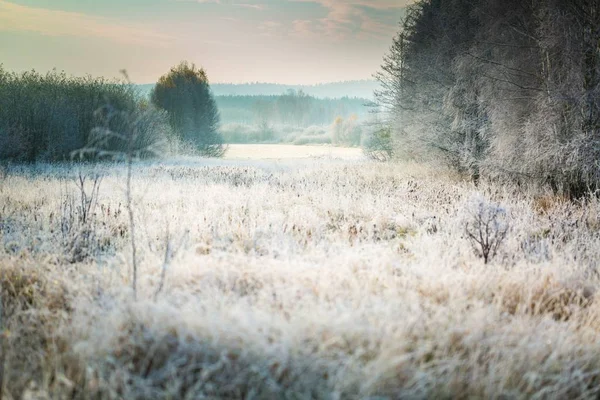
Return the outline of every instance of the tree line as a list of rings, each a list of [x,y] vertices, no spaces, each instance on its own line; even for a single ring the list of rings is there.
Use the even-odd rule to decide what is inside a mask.
[[[218,131],[220,119],[205,71],[185,62],[173,68],[159,80],[149,101],[126,81],[112,81],[102,78],[68,76],[63,72],[52,71],[45,74],[34,71],[19,73],[6,71],[0,64],[0,160],[27,162],[69,160],[83,149],[91,150],[85,154],[118,154],[126,149],[141,157],[159,155],[175,142],[182,144],[206,156],[221,156],[225,150],[222,139]],[[135,131],[135,139],[133,143],[122,139],[131,136]],[[98,138],[93,132],[102,132],[104,137]]]
[[[383,137],[394,156],[416,158],[427,161],[442,160],[448,165],[477,179],[481,176],[502,180],[550,185],[555,190],[575,197],[599,188],[600,175],[600,3],[594,0],[421,0],[410,7],[376,77],[382,87],[376,93],[377,103],[386,116],[386,124],[394,134]]]
[[[346,118],[352,115],[364,117],[368,111],[365,105],[370,101],[362,98],[348,98],[322,99],[311,96],[300,90],[289,90],[280,95],[258,96],[216,96],[215,99],[222,117],[223,123],[237,123],[257,125],[286,125],[298,127],[306,127],[316,125],[329,125],[338,117]]]

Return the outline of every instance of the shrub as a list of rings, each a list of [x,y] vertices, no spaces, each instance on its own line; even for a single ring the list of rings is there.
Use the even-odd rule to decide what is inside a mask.
[[[220,132],[223,138],[225,143],[291,143],[296,145],[317,144],[332,144],[331,137],[328,131],[330,127],[322,126],[312,126],[305,128],[297,128],[286,125],[281,125],[275,126],[264,123],[257,125],[252,125],[233,123],[225,124],[220,128]]]
[[[295,145],[299,145],[320,144],[331,144],[331,139],[329,136],[323,135],[305,135],[297,138],[293,141],[294,146]]]
[[[85,77],[81,78],[67,76],[64,72],[52,71],[44,75],[31,71],[20,74],[5,72],[0,65],[0,159],[32,162],[66,160],[70,158],[72,152],[85,147],[88,143],[92,129],[99,123],[98,109],[108,106],[129,111],[144,110],[145,124],[157,128],[156,120],[165,118],[143,103],[131,86],[115,81],[110,81],[100,78]],[[139,139],[146,144],[163,140],[166,132],[162,129],[147,129]],[[112,147],[106,150],[117,150]],[[113,142],[113,147],[119,143]]]
[[[255,143],[259,141],[259,135],[256,127],[251,125],[235,123],[221,125],[220,132],[222,136],[225,143]]]
[[[292,142],[295,145],[322,144],[332,144],[332,139],[329,127],[325,126],[311,126],[304,129],[297,131],[292,134],[288,136],[288,141]]]
[[[357,146],[361,143],[362,129],[358,122],[357,115],[353,115],[344,120],[342,117],[337,117],[334,122],[332,128],[332,142],[337,145],[352,146]]]
[[[384,126],[378,128],[368,135],[365,136],[362,145],[365,153],[370,159],[378,161],[387,161],[393,158],[394,150],[392,136],[392,130],[388,127]]]
[[[6,160],[23,161],[27,154],[30,145],[28,142],[28,136],[24,129],[17,129],[6,124],[5,126],[0,126],[0,142],[3,146],[0,146],[0,160]]]
[[[90,174],[89,175],[80,171],[77,177],[74,181],[78,191],[78,196],[69,191],[64,194],[61,199],[61,204],[60,227],[62,238],[63,253],[67,262],[74,263],[81,262],[93,255],[96,239],[96,218],[97,220],[96,208],[98,203],[99,191],[103,177],[100,173]]]
[[[261,121],[258,126],[259,140],[263,142],[267,141],[271,141],[275,140],[275,131],[273,126],[266,121]]]
[[[92,129],[85,147],[78,151],[79,155],[88,154],[101,159],[107,158],[119,160],[124,160],[129,153],[135,158],[148,158],[162,153],[166,150],[169,139],[172,135],[166,112],[157,110],[153,107],[142,104],[132,110],[122,109],[106,106],[98,110],[96,117],[97,125]]]
[[[222,156],[225,151],[223,139],[219,131],[220,117],[219,112],[211,91],[206,73],[202,68],[197,69],[195,65],[184,62],[171,69],[168,74],[161,77],[151,94],[151,100],[154,105],[168,112],[171,125],[174,130],[181,140],[194,145],[203,155],[218,157]]]
[[[469,208],[469,217],[465,224],[465,233],[473,248],[478,255],[484,259],[486,265],[496,254],[507,235],[509,228],[505,209],[497,204],[489,203],[482,199],[474,199]]]

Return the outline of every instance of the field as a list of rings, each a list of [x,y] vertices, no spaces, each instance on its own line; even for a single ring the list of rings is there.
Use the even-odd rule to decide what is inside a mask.
[[[286,161],[284,165],[264,159],[275,157],[270,147],[230,149],[234,160],[212,161],[187,159],[135,165],[132,178],[133,225],[128,217],[125,167],[116,165],[7,167],[0,175],[0,252],[2,300],[1,339],[2,390],[6,398],[164,398],[333,399],[372,398],[597,398],[600,385],[600,300],[596,297],[600,251],[600,203],[594,198],[577,204],[549,195],[528,195],[521,189],[482,182],[478,188],[456,176],[413,164],[379,164],[362,160],[352,151],[333,156]],[[477,255],[465,231],[483,210],[496,210],[505,218],[506,236],[488,265]],[[132,227],[135,231],[137,286],[133,292]],[[336,149],[315,146],[313,155],[325,156]],[[98,190],[93,190],[93,176],[100,176]]]
[[[361,148],[353,148],[326,146],[305,146],[291,145],[269,144],[229,144],[225,159],[242,160],[278,159],[283,160],[306,158],[323,158],[349,160],[356,160],[365,159]]]

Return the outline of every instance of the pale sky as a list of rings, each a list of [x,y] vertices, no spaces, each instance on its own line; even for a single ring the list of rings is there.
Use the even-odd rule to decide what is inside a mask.
[[[402,10],[410,0],[0,0],[0,61],[6,69],[20,71],[32,69],[46,71],[55,68],[76,75],[90,74],[96,76],[116,77],[121,69],[126,69],[134,83],[152,83],[180,60],[187,60],[205,68],[211,82],[270,82],[292,84],[308,84],[369,78],[376,71],[397,30]]]

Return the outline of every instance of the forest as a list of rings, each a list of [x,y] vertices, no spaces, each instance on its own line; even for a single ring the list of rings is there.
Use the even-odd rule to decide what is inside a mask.
[[[375,93],[379,104],[388,117],[388,123],[395,133],[393,137],[396,155],[429,161],[443,159],[446,165],[471,176],[476,180],[483,176],[504,181],[549,185],[556,191],[576,197],[597,189],[599,184],[600,116],[600,15],[598,2],[591,0],[559,1],[432,0],[418,2],[411,6],[377,76],[382,88]]]

